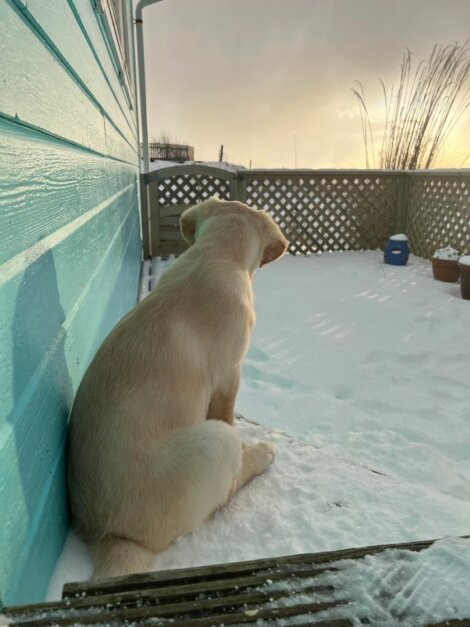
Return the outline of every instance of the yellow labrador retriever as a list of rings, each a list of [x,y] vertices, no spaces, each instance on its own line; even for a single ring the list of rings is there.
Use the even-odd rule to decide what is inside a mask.
[[[182,234],[191,246],[163,274],[155,290],[119,322],[98,350],[79,387],[71,415],[68,466],[69,491],[75,527],[90,547],[94,563],[94,577],[112,576],[150,570],[156,554],[178,537],[193,530],[249,480],[263,471],[273,459],[273,448],[268,443],[244,446],[233,425],[235,397],[239,386],[241,364],[246,352],[255,317],[251,280],[256,268],[276,259],[285,252],[288,243],[278,226],[266,212],[253,209],[241,203],[212,198],[185,211],[181,218]]]

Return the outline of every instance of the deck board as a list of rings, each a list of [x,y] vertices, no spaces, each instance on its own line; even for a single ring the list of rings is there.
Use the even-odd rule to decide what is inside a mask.
[[[309,554],[303,554],[134,575],[87,582],[69,583],[63,587],[63,601],[5,608],[4,613],[14,626],[47,627],[79,624],[84,625],[143,624],[164,624],[171,620],[172,627],[185,625],[200,626],[247,624],[265,621],[275,624],[282,619],[295,618],[295,624],[341,627],[352,624],[352,620],[343,617],[329,620],[315,620],[315,615],[332,608],[347,607],[351,601],[344,592],[315,582],[315,578],[326,572],[335,571],[338,563],[344,560],[359,560],[391,550],[421,551],[431,546],[435,540],[417,542],[379,545]],[[451,620],[434,623],[434,627],[470,625],[470,619]]]

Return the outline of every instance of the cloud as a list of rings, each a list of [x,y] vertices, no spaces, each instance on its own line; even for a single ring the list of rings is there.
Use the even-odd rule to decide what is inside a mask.
[[[306,0],[166,0],[144,12],[148,90],[149,125],[154,135],[164,130],[193,144],[198,159],[215,159],[220,143],[243,164],[248,165],[250,160],[262,167],[292,166],[292,134],[296,135],[298,147],[298,164],[303,167],[329,167],[335,162],[357,160],[362,144],[359,121],[351,91],[354,80],[360,80],[371,98],[373,120],[380,123],[381,94],[377,77],[381,76],[389,84],[397,80],[403,48],[410,47],[417,60],[427,56],[435,43],[463,42],[467,38],[470,19],[470,1],[462,0]],[[462,128],[468,128],[466,119]]]

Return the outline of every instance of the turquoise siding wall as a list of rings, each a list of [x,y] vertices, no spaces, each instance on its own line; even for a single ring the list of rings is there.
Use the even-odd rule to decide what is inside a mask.
[[[95,349],[116,321],[135,304],[141,252],[138,211],[138,147],[135,108],[121,82],[116,63],[92,0],[0,0],[0,44],[2,56],[0,67],[0,604],[15,604],[42,599],[64,541],[68,525],[64,468],[64,452],[67,418],[76,388]]]

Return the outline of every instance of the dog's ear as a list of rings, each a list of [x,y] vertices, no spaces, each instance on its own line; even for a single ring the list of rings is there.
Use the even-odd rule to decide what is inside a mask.
[[[195,240],[196,227],[197,223],[195,212],[190,210],[186,210],[181,216],[180,221],[180,229],[183,237],[189,245],[193,244]]]
[[[283,237],[271,242],[264,250],[262,258],[260,263],[260,267],[277,259],[287,251],[288,241]]]
[[[211,216],[214,212],[219,210],[221,202],[217,197],[212,197],[187,209],[183,212],[180,218],[180,229],[183,237],[189,245],[194,244],[197,230],[204,220]]]

